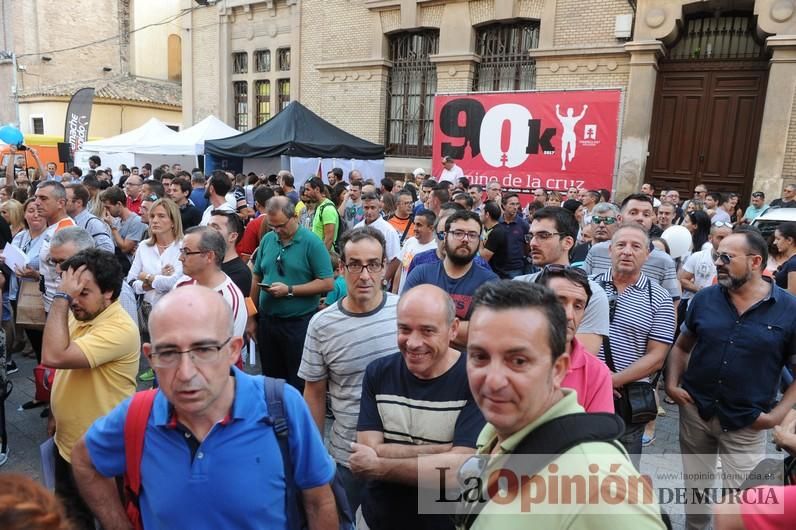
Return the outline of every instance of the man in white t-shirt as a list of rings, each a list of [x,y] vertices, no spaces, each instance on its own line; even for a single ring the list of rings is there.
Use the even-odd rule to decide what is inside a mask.
[[[232,189],[232,182],[224,171],[214,171],[207,185],[207,196],[209,203],[203,214],[200,226],[207,226],[214,210],[222,210],[235,212],[236,208],[226,197]]]
[[[190,228],[185,234],[179,259],[182,263],[185,276],[178,281],[175,288],[198,284],[212,289],[218,292],[232,308],[234,323],[234,336],[245,337],[248,314],[244,296],[228,275],[223,272],[221,268],[226,252],[226,241],[220,233],[210,227],[199,226]]]
[[[400,294],[407,277],[410,265],[415,255],[428,250],[436,249],[437,245],[437,241],[434,231],[436,216],[431,210],[421,210],[415,217],[414,223],[415,227],[415,236],[406,240],[399,256],[400,266],[395,275],[393,282],[392,292]]]
[[[362,194],[362,200],[364,215],[364,219],[354,227],[369,226],[380,231],[385,238],[386,248],[386,267],[385,278],[389,279],[393,278],[400,263],[398,259],[401,247],[399,236],[395,228],[382,217],[380,213],[381,207],[379,197],[374,193],[368,192]]]
[[[721,241],[732,233],[732,227],[724,222],[712,225],[709,238],[712,247],[692,253],[685,262],[678,276],[682,286],[682,298],[686,300],[691,298],[698,291],[713,284],[717,274],[714,255]]]
[[[453,158],[449,156],[442,157],[443,170],[440,174],[438,181],[448,181],[453,183],[457,183],[459,177],[464,177],[463,170],[454,162]]]

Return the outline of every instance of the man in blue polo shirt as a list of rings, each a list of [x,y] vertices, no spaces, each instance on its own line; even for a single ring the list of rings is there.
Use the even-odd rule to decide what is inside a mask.
[[[161,384],[147,423],[141,466],[140,508],[144,529],[208,528],[286,529],[284,473],[274,428],[265,421],[269,416],[261,377],[249,376],[233,367],[242,347],[242,337],[232,335],[232,316],[228,305],[215,291],[199,286],[186,286],[170,293],[160,300],[150,315],[151,344],[144,344],[144,351]],[[72,452],[73,471],[84,499],[105,528],[130,528],[113,479],[126,471],[124,426],[130,401],[126,399],[107,416],[96,421]],[[294,477],[309,516],[310,529],[338,529],[335,500],[329,485],[336,471],[300,393],[286,385],[284,389],[285,414],[288,422]]]
[[[727,236],[719,244],[716,261],[718,284],[699,290],[690,301],[680,335],[670,353],[665,391],[680,407],[680,443],[684,469],[688,470],[685,483],[687,489],[710,487],[716,472],[716,454],[721,455],[723,487],[738,488],[748,474],[765,455],[766,430],[780,424],[796,402],[796,385],[791,385],[774,408],[782,366],[796,359],[796,298],[761,275],[768,259],[767,244],[759,233],[747,230]],[[693,529],[707,527],[710,517],[705,507],[686,506],[686,527]]]
[[[503,216],[499,221],[506,229],[506,257],[502,267],[502,277],[511,279],[530,271],[531,267],[526,259],[527,251],[527,246],[525,237],[530,227],[528,222],[519,215],[520,201],[517,193],[511,193],[503,196]]]

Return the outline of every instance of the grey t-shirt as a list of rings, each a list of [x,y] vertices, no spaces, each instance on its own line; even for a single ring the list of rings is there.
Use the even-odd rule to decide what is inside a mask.
[[[596,282],[589,280],[589,283],[592,293],[588,303],[582,320],[577,330],[577,333],[584,334],[594,334],[608,337],[610,328],[608,298],[603,288]],[[531,274],[514,277],[514,281],[534,282],[541,272]]]
[[[347,467],[351,452],[351,443],[356,441],[356,430],[360,407],[363,380],[367,366],[374,360],[397,352],[397,329],[396,325],[398,296],[391,293],[386,293],[382,305],[367,314],[353,314],[343,309],[341,300],[313,316],[309,324],[298,376],[309,382],[327,380],[334,421],[327,444],[330,453],[335,461]]]
[[[139,215],[132,213],[126,220],[120,220],[119,229],[119,235],[124,239],[139,242],[141,241],[147,228],[147,225],[143,223]],[[135,252],[126,255],[132,263],[135,253]]]

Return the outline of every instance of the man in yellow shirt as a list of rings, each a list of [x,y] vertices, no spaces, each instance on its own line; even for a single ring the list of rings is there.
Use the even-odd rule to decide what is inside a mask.
[[[95,249],[86,249],[70,257],[54,255],[50,256],[62,278],[59,289],[55,294],[44,331],[42,354],[42,364],[57,369],[51,396],[51,413],[48,430],[55,440],[55,488],[76,528],[94,529],[93,515],[80,496],[71,470],[71,454],[73,446],[96,419],[110,412],[116,405],[135,392],[139,361],[140,344],[138,328],[118,301],[123,279],[121,267],[113,254]]]

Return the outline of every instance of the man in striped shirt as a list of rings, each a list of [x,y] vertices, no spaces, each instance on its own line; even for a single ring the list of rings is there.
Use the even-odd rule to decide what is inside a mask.
[[[676,269],[673,259],[665,252],[650,247],[647,258],[643,263],[641,270],[645,275],[666,290],[676,305],[681,295],[681,287],[677,278]],[[645,194],[632,194],[625,198],[621,205],[620,214],[617,218],[620,223],[633,223],[642,227],[648,235],[655,219],[655,216],[651,198]],[[612,267],[612,258],[609,241],[592,245],[587,256],[582,268],[590,275],[606,273]]]
[[[386,247],[384,237],[379,231],[369,227],[360,227],[345,233],[340,240],[342,273],[346,282],[347,296],[317,314],[310,319],[298,376],[305,380],[304,397],[319,430],[323,435],[326,415],[326,396],[329,392],[334,421],[326,443],[329,451],[336,462],[352,512],[358,508],[365,483],[352,475],[349,466],[352,443],[356,441],[356,429],[365,370],[370,362],[394,352],[396,343],[396,313],[398,297],[381,289],[386,267]]]
[[[594,276],[593,280],[603,287],[609,298],[610,332],[599,355],[611,369],[615,397],[623,392],[626,384],[638,381],[646,381],[662,367],[668,349],[674,340],[675,318],[673,303],[667,291],[642,272],[642,267],[649,255],[649,237],[643,227],[634,223],[621,225],[610,242],[611,267],[605,272]],[[639,467],[645,423],[631,423],[624,417],[627,428],[620,440],[627,450],[634,464]]]

